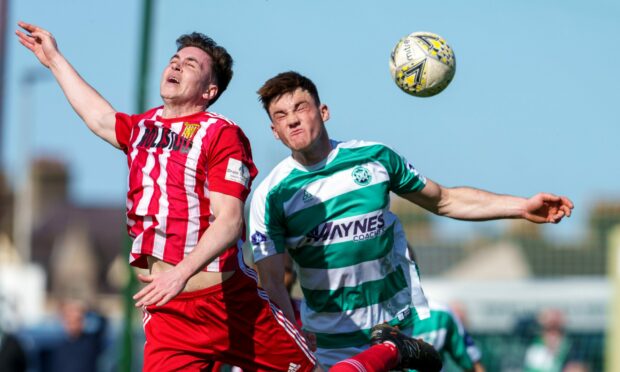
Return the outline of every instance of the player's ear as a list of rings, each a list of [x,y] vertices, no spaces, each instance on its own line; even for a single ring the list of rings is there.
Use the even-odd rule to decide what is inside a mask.
[[[206,88],[202,95],[203,98],[209,102],[211,102],[217,94],[218,93],[218,89],[217,85],[213,84],[209,84]]]
[[[321,104],[319,108],[323,122],[329,120],[330,116],[329,109],[327,105],[323,104]]]
[[[274,124],[271,124],[271,129],[275,139],[278,140],[280,140],[280,138],[276,130],[275,131],[275,127]]]

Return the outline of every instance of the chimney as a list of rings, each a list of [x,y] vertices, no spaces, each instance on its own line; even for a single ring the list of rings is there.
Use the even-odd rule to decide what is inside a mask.
[[[68,205],[68,191],[69,175],[65,163],[59,160],[50,158],[39,158],[34,160],[31,169],[31,177],[33,188],[33,196],[32,203],[34,222],[34,226],[45,219],[54,209]]]

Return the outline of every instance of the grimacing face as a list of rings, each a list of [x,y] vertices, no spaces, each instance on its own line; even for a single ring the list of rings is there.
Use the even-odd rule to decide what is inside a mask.
[[[163,72],[160,84],[160,95],[165,102],[176,104],[199,104],[205,101],[209,101],[214,97],[217,92],[217,86],[213,83],[212,74],[212,61],[210,56],[202,50],[196,47],[185,47],[177,52],[170,60]]]
[[[325,131],[324,122],[329,119],[329,111],[326,105],[323,104],[317,105],[314,99],[307,91],[298,88],[294,91],[283,95],[273,100],[269,105],[268,111],[272,122],[271,127],[275,138],[282,141],[284,145],[291,149],[294,152],[301,152],[308,151],[321,135]]]

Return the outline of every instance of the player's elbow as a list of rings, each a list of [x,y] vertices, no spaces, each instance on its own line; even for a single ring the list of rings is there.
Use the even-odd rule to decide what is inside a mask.
[[[232,220],[231,225],[231,230],[235,237],[235,240],[241,237],[244,227],[244,223],[243,216],[237,216]]]
[[[425,202],[420,204],[423,208],[432,213],[439,216],[452,217],[451,214],[452,213],[450,201],[446,198],[438,198],[434,199],[431,199]]]
[[[448,217],[458,219],[459,215],[457,209],[457,204],[454,199],[454,188],[440,187],[436,199],[432,212],[440,216]]]
[[[222,214],[216,218],[216,221],[223,226],[229,237],[231,241],[235,241],[240,238],[243,232],[244,226],[244,221],[242,213],[236,213],[233,211],[229,211],[231,212]]]

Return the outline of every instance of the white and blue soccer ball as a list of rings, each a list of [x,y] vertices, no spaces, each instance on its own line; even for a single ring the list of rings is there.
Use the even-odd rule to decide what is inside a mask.
[[[451,82],[455,74],[456,64],[454,52],[445,39],[438,35],[430,32],[415,32],[400,39],[392,51],[389,63],[392,77],[398,87],[408,94],[419,97],[429,97],[437,94],[444,90]]]

